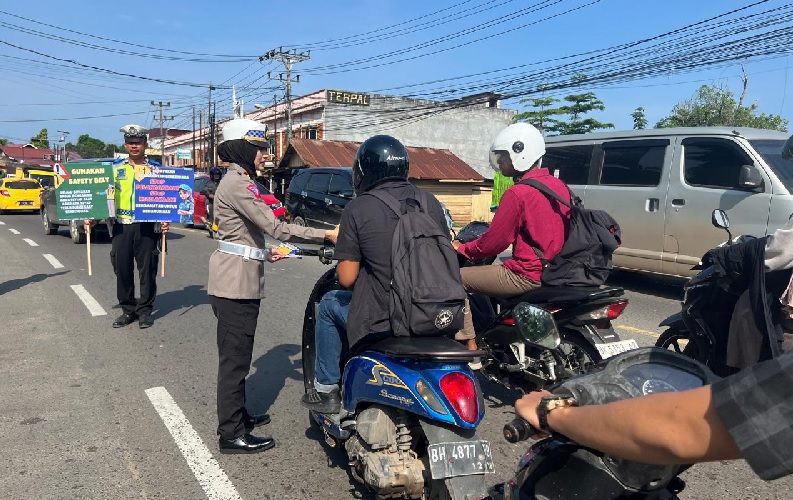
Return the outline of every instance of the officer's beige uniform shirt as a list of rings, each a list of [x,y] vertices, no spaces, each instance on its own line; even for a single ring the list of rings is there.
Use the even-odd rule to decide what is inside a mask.
[[[231,164],[226,174],[219,184],[215,196],[214,216],[218,223],[218,239],[229,242],[263,249],[266,247],[265,232],[278,240],[288,240],[293,238],[312,239],[322,241],[325,234],[324,230],[293,225],[278,221],[268,206],[254,194],[255,185],[244,169],[236,164]],[[208,295],[233,299],[259,299],[264,297],[264,270],[265,262],[252,259],[245,261],[242,256],[229,254],[217,250],[210,256],[209,267]]]

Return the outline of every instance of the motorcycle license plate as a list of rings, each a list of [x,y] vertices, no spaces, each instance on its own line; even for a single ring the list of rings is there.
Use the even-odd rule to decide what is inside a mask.
[[[480,440],[478,441],[470,441],[434,444],[428,446],[430,470],[433,479],[441,479],[460,476],[489,473],[494,473],[495,469],[490,446],[488,441]]]
[[[603,360],[610,357],[639,347],[634,339],[627,340],[601,344],[594,344]]]

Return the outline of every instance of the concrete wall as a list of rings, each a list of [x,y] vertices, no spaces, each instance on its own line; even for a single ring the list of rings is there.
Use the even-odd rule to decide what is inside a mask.
[[[375,134],[387,134],[392,135],[407,145],[412,146],[448,149],[486,178],[491,179],[494,174],[488,163],[488,151],[494,137],[505,127],[511,123],[516,112],[512,110],[488,107],[484,104],[450,109],[445,109],[436,102],[385,96],[371,95],[370,106],[362,106],[327,103],[325,109],[325,119],[324,140],[362,141]]]

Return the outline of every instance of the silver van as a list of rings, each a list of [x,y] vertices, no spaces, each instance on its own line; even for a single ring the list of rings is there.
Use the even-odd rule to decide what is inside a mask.
[[[711,225],[711,212],[718,207],[728,213],[732,234],[746,234],[761,237],[786,224],[793,211],[793,161],[783,159],[781,153],[788,134],[781,132],[746,128],[698,127],[624,131],[548,137],[543,166],[567,183],[589,209],[604,209],[620,223],[623,241],[614,258],[614,267],[675,276],[691,276],[690,270],[707,250],[725,241],[725,233]]]

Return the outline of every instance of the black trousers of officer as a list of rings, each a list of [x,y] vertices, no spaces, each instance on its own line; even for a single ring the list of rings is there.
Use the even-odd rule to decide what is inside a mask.
[[[113,228],[111,259],[117,280],[117,298],[124,313],[142,316],[151,314],[156,293],[156,277],[159,252],[156,247],[161,234],[155,231],[155,222],[143,222],[142,223],[124,224],[116,223]],[[140,300],[135,299],[135,281],[134,270],[136,262],[139,273],[140,291]]]
[[[210,296],[210,301],[214,314],[218,320],[217,329],[217,341],[219,360],[217,384],[217,395],[218,433],[221,438],[231,440],[245,434],[244,421],[248,415],[245,406],[245,381],[250,369],[254,342],[254,337],[259,315],[260,299],[232,299]]]

